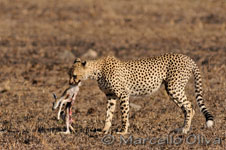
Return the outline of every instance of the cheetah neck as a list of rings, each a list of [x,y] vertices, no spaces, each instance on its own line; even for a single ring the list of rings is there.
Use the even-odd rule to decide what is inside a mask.
[[[87,66],[89,69],[88,77],[87,78],[91,79],[98,80],[99,77],[100,79],[101,74],[101,70],[103,65],[103,61],[100,59],[96,60],[91,60],[87,61]]]

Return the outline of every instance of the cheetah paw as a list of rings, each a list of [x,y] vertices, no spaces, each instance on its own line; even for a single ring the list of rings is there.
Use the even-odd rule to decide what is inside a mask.
[[[110,132],[107,130],[103,130],[105,129],[96,131],[97,134],[108,134]]]
[[[109,132],[109,130],[102,130],[102,134],[108,134]]]
[[[181,127],[183,128],[179,128],[172,130],[174,131],[170,131],[172,132],[180,134],[186,134],[190,131],[189,130],[188,128],[185,128]]]

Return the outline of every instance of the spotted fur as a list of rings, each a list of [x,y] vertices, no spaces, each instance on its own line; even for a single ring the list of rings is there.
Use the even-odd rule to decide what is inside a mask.
[[[117,101],[120,100],[120,107],[122,115],[122,128],[119,134],[125,134],[128,132],[129,122],[129,97],[133,96],[150,94],[158,90],[163,83],[169,96],[175,103],[175,104],[181,108],[184,114],[185,118],[183,127],[178,130],[186,134],[190,129],[191,121],[195,113],[195,112],[185,94],[185,87],[192,73],[194,75],[196,100],[201,111],[204,115],[206,119],[207,126],[210,127],[213,125],[213,117],[204,105],[201,76],[198,68],[194,61],[187,56],[180,54],[165,54],[165,55],[149,58],[145,58],[134,60],[120,60],[114,57],[106,57],[95,60],[85,61],[82,62],[80,59],[76,59],[69,73],[70,77],[69,84],[78,84],[79,82],[88,78],[97,80],[99,87],[107,95],[107,115],[103,131],[106,135],[110,128]]]

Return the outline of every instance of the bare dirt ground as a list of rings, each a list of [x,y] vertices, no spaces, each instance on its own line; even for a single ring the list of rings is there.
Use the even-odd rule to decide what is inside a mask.
[[[225,111],[226,105],[226,2],[222,0],[150,0],[130,0],[114,0],[110,1],[100,0],[19,0],[0,0],[0,149],[135,149],[225,149],[226,119]],[[186,90],[188,99],[193,103],[196,113],[193,119],[191,130],[188,135],[179,135],[173,134],[174,142],[162,142],[161,139],[165,139],[169,136],[169,132],[183,124],[183,113],[166,95],[163,88],[151,96],[135,98],[131,98],[131,102],[141,106],[140,110],[130,109],[130,133],[133,137],[132,143],[125,144],[119,136],[115,134],[115,130],[120,127],[120,111],[118,107],[113,120],[112,131],[115,141],[108,145],[103,143],[103,135],[98,135],[95,131],[102,128],[104,124],[106,105],[106,99],[104,95],[99,89],[95,81],[89,80],[84,82],[73,108],[74,125],[76,133],[69,135],[62,135],[57,133],[65,130],[65,124],[56,121],[56,112],[51,110],[53,100],[52,93],[61,94],[68,85],[68,79],[67,72],[75,57],[85,58],[84,54],[87,54],[88,50],[93,50],[97,52],[97,57],[112,55],[122,59],[127,59],[154,56],[169,52],[186,54],[195,60],[200,68],[203,78],[204,97],[206,98],[206,105],[215,117],[215,125],[213,129],[206,129],[205,120],[198,107],[195,100],[193,78],[189,83]],[[144,142],[147,138],[153,139],[148,141]],[[129,135],[122,138],[128,139]],[[139,140],[143,140],[141,144]]]

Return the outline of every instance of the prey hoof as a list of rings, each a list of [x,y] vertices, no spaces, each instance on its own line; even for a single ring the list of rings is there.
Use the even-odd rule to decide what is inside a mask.
[[[116,134],[123,135],[125,135],[129,133],[127,132],[123,131],[121,132],[116,132]]]
[[[70,125],[69,127],[72,131],[73,132],[75,133],[75,129]]]
[[[70,134],[70,131],[66,131],[64,132],[59,132],[59,134]]]

